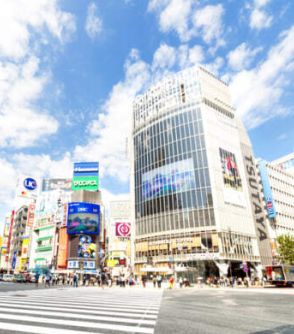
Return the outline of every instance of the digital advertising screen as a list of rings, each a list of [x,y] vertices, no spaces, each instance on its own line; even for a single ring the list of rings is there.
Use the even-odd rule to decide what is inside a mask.
[[[196,185],[195,181],[194,170],[194,166],[193,159],[186,159],[163,166],[152,170],[147,172],[142,175],[142,193],[143,201],[145,201],[164,196],[174,193],[179,193],[187,191],[194,189]]]
[[[76,234],[93,234],[98,235],[100,231],[100,206],[96,204],[79,202],[68,203],[68,212],[67,229],[67,233],[75,235]]]
[[[79,237],[78,256],[79,257],[84,258],[95,259],[96,255],[96,244],[95,244],[93,239],[92,236],[88,235],[82,235]]]

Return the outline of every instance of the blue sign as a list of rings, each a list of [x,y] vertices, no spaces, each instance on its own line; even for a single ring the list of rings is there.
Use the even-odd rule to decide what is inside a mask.
[[[12,258],[12,262],[11,265],[13,270],[14,270],[16,266],[17,254],[16,256],[17,252],[15,251]]]
[[[96,176],[98,176],[99,170],[99,163],[97,162],[81,162],[77,163],[74,163],[74,171],[73,176],[76,177]]]
[[[37,187],[37,183],[34,179],[30,178],[26,178],[23,183],[24,187],[28,190],[32,190],[31,191],[36,189]]]
[[[98,235],[100,232],[100,206],[96,204],[80,202],[74,202],[68,204],[68,210],[67,233],[70,234],[93,234]]]
[[[272,196],[272,192],[270,184],[267,169],[265,160],[261,160],[258,165],[259,165],[260,176],[261,178],[263,189],[264,196],[266,204],[266,208],[268,215],[269,218],[275,218],[277,214],[276,211],[274,201]]]

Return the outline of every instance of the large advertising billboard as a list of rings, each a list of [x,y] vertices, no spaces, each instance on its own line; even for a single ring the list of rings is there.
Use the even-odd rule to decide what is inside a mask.
[[[235,154],[226,150],[219,148],[220,157],[223,177],[224,189],[224,198],[225,202],[230,203],[241,206],[245,206],[245,200],[242,185],[242,181],[239,172],[239,170],[236,159]]]
[[[179,193],[194,189],[196,185],[195,182],[194,168],[193,159],[186,159],[163,166],[152,170],[147,172],[142,175],[142,196],[144,201],[150,200],[159,197],[165,196],[174,193]]]
[[[100,206],[96,204],[87,203],[79,202],[68,203],[67,234],[99,234],[100,230]]]
[[[261,160],[258,165],[259,165],[260,176],[261,178],[263,189],[264,196],[266,204],[266,208],[268,216],[268,217],[272,219],[276,217],[277,213],[276,214],[275,204],[273,199],[272,192],[270,184],[267,169],[265,160]]]
[[[79,237],[78,256],[79,257],[93,259],[96,257],[96,245],[93,240],[92,236],[88,235],[82,235]]]
[[[72,190],[76,191],[79,190],[84,190],[97,191],[99,188],[99,166],[98,162],[81,162],[77,163],[74,163],[74,170],[72,182]]]
[[[72,179],[64,179],[58,178],[56,179],[43,179],[42,184],[42,191],[49,191],[58,190],[67,191],[71,191],[71,189]]]
[[[59,245],[57,259],[57,267],[60,268],[66,268],[67,266],[67,261],[68,241],[68,237],[65,226],[59,229]]]
[[[130,237],[131,233],[131,224],[127,222],[116,222],[115,225],[115,235],[118,237],[122,237],[127,238],[125,237]]]

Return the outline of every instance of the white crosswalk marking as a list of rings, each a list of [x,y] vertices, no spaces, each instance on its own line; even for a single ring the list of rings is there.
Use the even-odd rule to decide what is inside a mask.
[[[0,333],[9,333],[10,330],[15,333],[66,334],[76,334],[81,333],[93,334],[122,333],[140,333],[153,334],[159,310],[162,294],[162,290],[154,290],[135,288],[120,289],[116,288],[102,290],[96,287],[76,288],[37,290],[30,290],[4,293],[0,293]]]

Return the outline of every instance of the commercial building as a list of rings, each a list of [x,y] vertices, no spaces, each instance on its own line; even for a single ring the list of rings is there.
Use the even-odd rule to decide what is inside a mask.
[[[126,276],[130,272],[131,260],[131,224],[132,226],[131,217],[131,207],[130,200],[118,200],[116,201],[111,201],[109,205],[109,217],[106,236],[107,234],[107,259],[106,264],[108,268],[110,268],[113,277],[119,276],[122,272]]]
[[[8,268],[8,260],[9,256],[8,255],[9,251],[8,246],[11,247],[8,245],[9,239],[9,235],[11,219],[11,214],[5,217],[3,233],[1,237],[0,254],[0,270],[3,272],[7,272]]]
[[[232,275],[241,276],[247,273],[256,274],[261,270],[261,259],[258,245],[263,238],[257,236],[258,224],[264,217],[256,218],[258,211],[253,211],[253,199],[260,196],[252,194],[250,187],[256,180],[255,166],[253,161],[252,177],[248,175],[249,168],[246,163],[252,156],[251,144],[231,102],[228,86],[203,68],[192,68],[169,76],[151,87],[143,94],[136,97],[133,106],[133,159],[132,170],[134,189],[133,193],[136,229],[135,270],[137,275],[149,274],[159,272],[163,274],[178,273],[190,270],[196,276]],[[263,253],[271,259],[267,246]]]
[[[62,269],[66,268],[66,257],[62,262],[59,257],[59,263],[57,263],[57,252],[59,244],[59,237],[64,241],[63,234],[66,229],[67,203],[70,202],[72,192],[71,187],[72,179],[43,179],[41,190],[37,198],[35,211],[34,226],[32,237],[30,257],[30,269],[35,270],[54,270],[59,269],[58,264]],[[65,246],[67,250],[67,243]]]
[[[270,164],[276,166],[285,171],[289,173],[294,174],[294,152],[273,161]]]
[[[294,177],[292,163],[293,156],[289,155],[287,160],[283,159],[280,159],[273,162],[267,162],[263,160],[259,160],[257,163],[260,179],[261,189],[263,196],[264,205],[267,217],[267,222],[270,233],[273,256],[277,256],[277,244],[276,240],[278,236],[287,234],[294,236]]]

